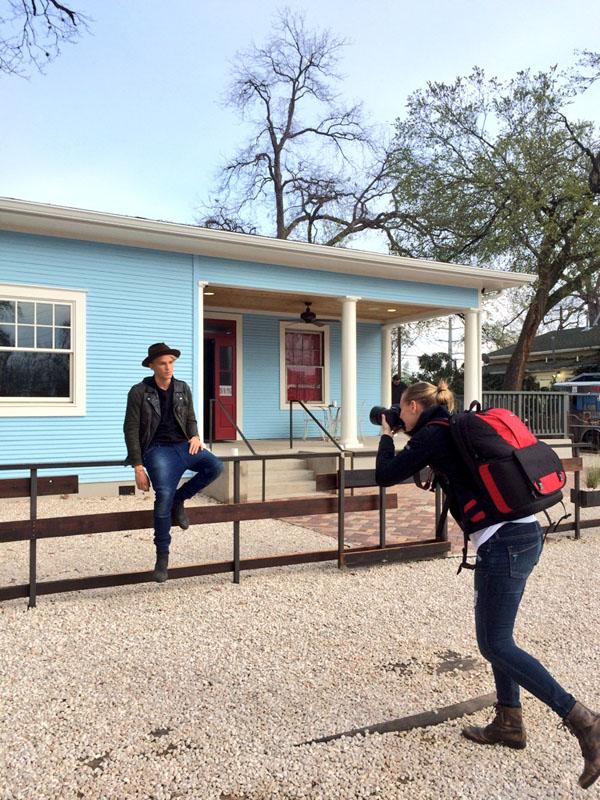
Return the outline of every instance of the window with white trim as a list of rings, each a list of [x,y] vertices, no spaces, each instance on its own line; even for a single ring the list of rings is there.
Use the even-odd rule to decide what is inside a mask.
[[[281,402],[284,406],[291,400],[301,400],[307,404],[326,405],[328,401],[328,375],[329,327],[320,328],[315,326],[281,323],[280,339],[281,349]]]
[[[68,290],[26,286],[12,286],[0,285],[0,416],[63,415],[80,415],[84,413],[85,371],[85,293]]]

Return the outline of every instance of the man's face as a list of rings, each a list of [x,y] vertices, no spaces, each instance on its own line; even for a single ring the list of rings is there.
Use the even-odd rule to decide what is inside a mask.
[[[153,360],[149,365],[153,372],[155,377],[163,381],[169,381],[173,375],[173,365],[176,359],[173,355],[164,355]]]

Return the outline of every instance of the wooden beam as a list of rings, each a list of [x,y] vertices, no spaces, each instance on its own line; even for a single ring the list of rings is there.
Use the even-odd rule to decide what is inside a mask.
[[[346,470],[344,473],[344,481],[346,489],[355,488],[373,487],[377,486],[375,479],[375,470],[365,470]],[[317,491],[330,491],[338,489],[338,474],[337,473],[327,473],[316,476],[316,487]],[[413,476],[393,485],[401,485],[415,482]]]
[[[151,571],[111,574],[37,582],[35,591],[39,595],[129,585],[153,581]],[[337,548],[243,559],[239,562],[241,570],[249,570],[337,560],[338,556]],[[169,580],[230,572],[234,570],[233,560],[221,562],[212,562],[196,565],[168,568]],[[29,584],[0,587],[0,601],[29,596]],[[408,552],[415,547],[411,544],[383,548],[382,553],[402,547],[406,547],[406,557],[410,557]],[[368,553],[372,548],[356,548],[356,552]]]
[[[186,512],[192,525],[290,517],[338,513],[337,497],[308,497],[274,501],[233,504],[219,504],[186,508]],[[153,528],[153,511],[146,510],[37,519],[35,525],[37,539],[127,530],[148,529]],[[0,542],[24,540],[30,537],[30,521],[0,522]],[[378,510],[379,506],[379,495],[359,495],[345,498],[346,512]],[[386,495],[386,509],[397,508],[397,495]]]
[[[42,476],[37,478],[37,492],[38,496],[56,495],[65,494],[77,494],[79,490],[78,479],[78,475],[65,475],[63,476]],[[0,480],[0,499],[23,497],[30,497],[30,478],[11,478]]]
[[[564,471],[569,472],[581,472],[583,469],[583,461],[581,457],[574,457],[572,458],[561,459],[561,463]]]
[[[341,561],[344,566],[369,566],[376,563],[383,563],[430,558],[447,553],[451,548],[451,543],[447,541],[427,540],[408,542],[395,545],[390,545],[384,548],[373,547],[357,548],[351,548],[342,552]]]
[[[100,575],[77,578],[38,582],[36,586],[38,595],[93,589],[153,582],[151,571]],[[312,551],[240,560],[241,570],[247,570],[307,563],[336,560],[338,555],[337,549],[319,551]],[[233,561],[224,561],[188,566],[168,568],[169,580],[230,572],[234,569]],[[7,586],[0,588],[0,601],[29,596],[29,584]]]

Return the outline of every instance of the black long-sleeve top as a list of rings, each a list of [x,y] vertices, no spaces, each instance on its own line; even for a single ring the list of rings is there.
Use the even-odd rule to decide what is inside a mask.
[[[411,438],[403,450],[396,453],[393,438],[388,435],[381,435],[376,463],[376,481],[379,486],[391,486],[404,480],[427,466],[432,468],[450,500],[449,510],[462,528],[468,533],[483,529],[494,523],[504,521],[495,516],[463,462],[452,439],[449,424],[450,414],[445,406],[436,405],[424,410],[411,434]],[[475,524],[468,518],[483,510],[486,515]]]

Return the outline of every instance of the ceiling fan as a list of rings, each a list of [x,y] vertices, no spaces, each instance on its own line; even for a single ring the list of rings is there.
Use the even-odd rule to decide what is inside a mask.
[[[304,301],[306,307],[304,311],[300,315],[301,320],[308,324],[313,324],[320,327],[322,327],[326,324],[322,321],[318,320],[315,312],[311,310],[312,302]]]

